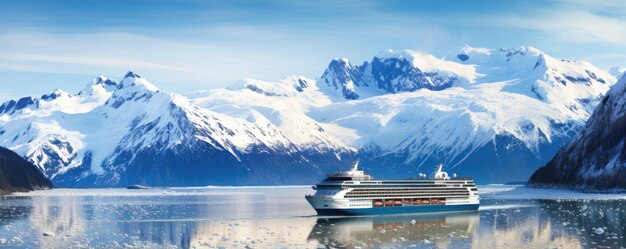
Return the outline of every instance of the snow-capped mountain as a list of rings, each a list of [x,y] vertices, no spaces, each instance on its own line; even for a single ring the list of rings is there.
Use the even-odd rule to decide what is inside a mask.
[[[321,77],[321,87],[330,89],[329,93],[338,92],[344,99],[359,99],[387,93],[393,93],[415,91],[420,89],[441,90],[450,87],[455,83],[471,81],[477,76],[472,67],[439,59],[431,55],[409,50],[396,51],[392,50],[385,50],[374,57],[370,62],[366,61],[361,65],[352,65],[347,58],[333,59]]]
[[[448,170],[467,176],[471,176],[482,182],[501,182],[525,180],[537,167],[543,164],[566,142],[579,130],[603,95],[615,81],[614,77],[587,62],[556,59],[532,47],[524,47],[509,49],[491,49],[464,47],[450,60],[440,59],[411,51],[394,52],[386,51],[359,67],[352,67],[344,58],[341,65],[351,70],[338,70],[335,59],[317,83],[332,96],[342,92],[344,98],[329,105],[311,110],[309,115],[319,122],[334,124],[352,131],[354,140],[346,141],[351,145],[359,148],[362,164],[375,175],[389,177],[404,177],[407,173],[430,172],[431,166],[443,162],[449,166]],[[452,82],[419,87],[397,88],[402,90],[387,90],[384,84],[371,84],[372,71],[360,69],[372,66],[375,61],[383,61],[391,59],[395,62],[380,79],[392,85],[402,82],[404,78],[416,79],[412,72],[424,72],[433,77],[450,80],[436,82]],[[371,97],[356,99],[345,95],[346,91]],[[338,72],[347,72],[352,77],[335,77]]]
[[[626,187],[624,179],[626,175],[626,148],[624,144],[626,140],[626,77],[622,77],[620,81],[609,91],[580,132],[576,135],[574,139],[560,150],[553,159],[549,161],[546,165],[535,172],[530,179],[529,184],[537,186],[556,186],[587,189],[608,190],[618,189],[623,191]]]
[[[37,166],[59,186],[123,186],[136,183],[152,185],[264,184],[288,184],[313,182],[321,177],[324,172],[352,162],[351,151],[340,148],[329,148],[319,145],[313,150],[293,142],[260,115],[251,112],[245,119],[214,112],[194,106],[183,96],[164,92],[136,74],[130,72],[118,83],[98,78],[84,90],[75,95],[63,94],[55,98],[32,98],[31,105],[11,107],[10,115],[2,115],[3,129],[0,136],[0,141],[15,150]],[[99,97],[109,95],[106,99]]]
[[[430,172],[433,165],[444,163],[450,172],[475,178],[480,182],[501,182],[525,180],[537,168],[545,163],[578,132],[602,97],[616,81],[614,76],[584,61],[571,61],[554,58],[535,48],[491,49],[464,47],[448,59],[409,50],[385,50],[361,65],[354,66],[346,59],[333,59],[318,81],[302,76],[291,76],[276,82],[246,79],[225,88],[197,92],[184,96],[164,92],[130,71],[119,83],[101,76],[75,95],[58,90],[38,98],[28,97],[0,104],[0,145],[11,148],[36,165],[57,184],[68,186],[123,186],[129,184],[170,185],[249,184],[298,184],[311,183],[326,174],[349,165],[359,156],[363,167],[377,177],[407,177]]]
[[[563,113],[585,119],[589,116],[603,95],[616,80],[615,76],[597,68],[587,61],[575,61],[555,58],[533,47],[523,47],[508,49],[494,49],[474,48],[466,46],[457,55],[454,61],[467,65],[474,65],[477,73],[483,76],[474,83],[479,84],[498,82],[503,82],[502,91],[525,95],[539,100],[557,108]]]
[[[315,81],[301,76],[290,76],[278,82],[268,82],[251,79],[246,79],[224,89],[220,89],[195,93],[189,96],[194,104],[216,112],[258,122],[277,127],[282,135],[283,134],[299,147],[320,151],[331,149],[338,152],[354,150],[331,131],[341,128],[334,125],[317,122],[307,115],[309,110],[327,105],[331,103],[330,99],[317,88]]]

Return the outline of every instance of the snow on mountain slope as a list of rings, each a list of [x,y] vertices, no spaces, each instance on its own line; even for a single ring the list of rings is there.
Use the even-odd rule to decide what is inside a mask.
[[[244,119],[214,112],[194,106],[185,97],[161,91],[149,82],[130,71],[120,83],[109,89],[102,78],[97,79],[77,95],[67,95],[63,100],[70,104],[82,103],[67,100],[72,99],[101,100],[100,96],[110,95],[105,102],[87,112],[75,113],[77,107],[68,112],[66,108],[43,108],[34,104],[19,108],[12,107],[11,115],[3,115],[0,142],[16,151],[35,164],[59,186],[122,186],[135,183],[155,185],[261,184],[295,183],[297,179],[279,175],[286,172],[308,172],[300,179],[305,182],[311,182],[322,176],[321,168],[340,166],[342,153],[350,151],[328,149],[318,143],[317,154],[299,146],[288,138],[275,126],[264,120],[262,116],[253,114]],[[269,169],[263,167],[283,168],[283,172]],[[91,102],[84,105],[92,106]],[[281,166],[267,166],[276,164]]]
[[[111,95],[113,91],[117,88],[117,83],[105,77],[100,76],[87,85],[84,90],[75,95],[73,95],[58,89],[54,90],[52,93],[43,95],[39,98],[25,97],[18,100],[10,100],[0,105],[0,113],[2,117],[15,116],[45,115],[49,115],[54,112],[61,112],[69,114],[81,113],[85,113],[90,111],[96,107],[103,104]]]
[[[278,82],[268,82],[251,79],[244,80],[225,89],[218,89],[210,91],[199,92],[189,95],[190,98],[195,105],[203,107],[213,111],[257,122],[264,122],[275,126],[292,142],[300,147],[321,150],[331,149],[339,153],[349,153],[354,150],[340,140],[340,136],[332,136],[340,132],[328,132],[332,131],[348,131],[333,124],[320,123],[310,118],[306,113],[312,108],[324,106],[331,103],[330,99],[318,89],[315,81],[299,76],[291,76]]]
[[[358,139],[351,141],[351,145],[359,147],[364,166],[379,176],[400,177],[408,172],[430,172],[432,165],[436,163],[445,163],[449,169],[486,182],[519,180],[517,175],[505,174],[513,171],[514,166],[520,168],[517,172],[529,175],[542,159],[552,156],[544,145],[552,145],[557,148],[580,127],[581,122],[538,100],[522,95],[498,91],[498,88],[490,88],[466,89],[454,87],[441,91],[420,90],[413,92],[373,97],[367,99],[336,103],[311,111],[310,115],[319,122],[328,122],[356,131]],[[482,162],[493,172],[502,173],[500,177],[488,175],[475,165],[468,165],[470,156],[479,154],[486,149],[498,159],[487,163],[488,158],[483,158]],[[515,165],[505,159],[507,153],[511,153],[518,157],[525,157],[525,162],[533,162],[537,165]],[[498,151],[497,146],[504,147]]]
[[[609,91],[580,132],[576,135],[572,141],[561,149],[552,160],[533,174],[529,181],[530,185],[541,186],[554,186],[601,190],[618,190],[622,191],[626,189],[626,185],[624,181],[626,164],[626,128],[626,77],[622,77],[618,83]]]
[[[458,171],[486,182],[522,180],[552,156],[558,148],[572,137],[587,119],[603,95],[615,81],[614,77],[587,62],[556,59],[535,48],[523,47],[508,49],[473,48],[466,46],[451,60],[441,59],[411,51],[384,51],[362,66],[353,67],[347,59],[333,60],[319,80],[321,90],[331,96],[335,96],[333,104],[311,110],[309,115],[319,122],[335,124],[356,133],[352,140],[345,140],[348,144],[358,147],[364,166],[385,177],[400,177],[408,171],[416,172],[417,168],[443,162]],[[386,91],[385,86],[407,86],[399,83],[404,76],[423,83],[429,82],[423,76],[434,75],[450,83],[418,87],[390,88],[399,90]],[[363,70],[380,61],[390,63],[390,58],[394,62],[375,77],[383,84],[372,84],[372,71]],[[410,72],[422,72],[422,76]]]
[[[422,89],[441,90],[454,86],[467,88],[478,87],[483,84],[498,83],[504,92],[522,94],[548,103],[581,119],[586,119],[598,103],[602,94],[616,81],[616,77],[584,61],[573,61],[554,58],[535,48],[529,47],[521,47],[509,49],[496,49],[476,48],[465,46],[452,60],[439,59],[431,55],[409,50],[386,50],[378,54],[369,62],[365,62],[359,66],[354,66],[345,58],[332,60],[319,80],[320,86],[334,101],[359,99],[382,95],[389,93],[410,92]]]
[[[92,127],[97,120],[90,112],[99,106],[103,105],[117,87],[117,83],[101,76],[86,86],[86,88],[78,94],[74,95],[58,90],[39,98],[25,97],[17,101],[11,100],[6,102],[0,106],[0,122],[2,126],[0,133],[0,142],[18,153],[40,168],[47,177],[52,177],[58,173],[80,165],[82,161],[82,154],[76,152],[85,148],[86,144],[84,140],[86,136],[82,129]]]
[[[431,165],[444,162],[452,170],[485,182],[502,182],[523,180],[547,160],[580,129],[603,94],[615,81],[614,77],[586,62],[556,59],[534,48],[492,49],[466,47],[452,60],[439,59],[433,56],[408,50],[399,51],[385,50],[361,66],[354,66],[346,59],[334,59],[318,81],[305,80],[307,88],[296,90],[299,81],[294,77],[278,82],[267,82],[248,79],[228,88],[190,95],[193,103],[224,114],[245,117],[251,113],[259,114],[300,145],[322,140],[328,147],[343,148],[350,147],[358,149],[364,167],[379,177],[406,177],[407,172],[428,171]]]
[[[359,139],[353,143],[362,146],[372,143],[383,148],[388,148],[391,152],[401,149],[408,149],[414,152],[406,161],[412,161],[417,154],[426,155],[443,149],[457,158],[462,151],[483,145],[499,133],[507,133],[522,141],[533,151],[537,151],[537,144],[543,139],[550,143],[553,135],[560,136],[563,131],[552,129],[551,125],[555,123],[566,123],[570,118],[537,100],[525,96],[488,89],[469,90],[461,88],[451,88],[444,91],[435,92],[427,90],[420,90],[416,92],[379,96],[357,101],[333,104],[315,110],[310,114],[317,120],[334,123],[359,131]]]
[[[413,91],[420,89],[441,90],[456,84],[465,84],[473,81],[478,77],[473,66],[465,65],[439,59],[431,55],[409,50],[396,51],[392,50],[385,50],[377,55],[369,62],[365,62],[361,65],[354,66],[345,58],[332,60],[319,81],[321,87],[336,100],[345,99],[358,99],[390,93]]]
[[[421,171],[428,174],[429,166],[442,163],[459,175],[474,177],[481,182],[502,182],[524,180],[538,167],[543,164],[580,129],[604,94],[615,81],[615,77],[586,62],[556,59],[534,48],[492,49],[465,47],[451,59],[440,59],[434,56],[409,50],[385,50],[360,66],[354,66],[346,59],[334,59],[318,81],[299,76],[291,76],[276,82],[246,79],[224,89],[197,92],[184,96],[164,92],[131,71],[118,83],[100,76],[78,94],[73,95],[58,91],[40,98],[27,97],[0,105],[0,144],[14,150],[35,164],[57,184],[68,186],[122,186],[129,184],[170,185],[243,184],[299,184],[313,182],[325,174],[352,163],[357,156],[362,159],[361,165],[378,177],[407,177]]]
[[[475,81],[479,84],[498,82],[507,82],[502,91],[521,94],[546,102],[552,106],[560,109],[562,113],[567,113],[580,119],[587,119],[602,96],[617,79],[607,72],[599,69],[588,62],[557,59],[533,47],[521,47],[509,49],[495,49],[473,48],[466,45],[453,60],[466,65],[474,65],[478,74],[485,75]]]

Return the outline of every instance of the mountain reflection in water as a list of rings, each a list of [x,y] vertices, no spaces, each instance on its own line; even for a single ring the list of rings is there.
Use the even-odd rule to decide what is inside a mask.
[[[460,240],[466,244],[470,243],[469,239],[476,231],[480,218],[477,212],[468,213],[424,215],[412,216],[387,216],[344,218],[322,218],[318,219],[307,240],[314,240],[321,244],[342,248],[367,247],[404,247],[417,246],[417,244],[433,244],[439,248],[447,248],[453,241]]]
[[[146,248],[371,248],[618,248],[625,246],[626,200],[502,200],[483,198],[479,212],[436,214],[358,217],[318,217],[302,197],[311,189],[302,187],[278,188],[219,188],[128,190],[55,190],[39,195],[0,198],[0,248],[118,248],[123,247]]]

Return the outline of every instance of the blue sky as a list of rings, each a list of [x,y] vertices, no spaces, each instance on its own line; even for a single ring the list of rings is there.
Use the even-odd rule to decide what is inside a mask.
[[[493,48],[528,45],[536,47],[555,57],[589,61],[602,68],[626,65],[626,4],[619,1],[588,2],[584,1],[305,1],[200,1],[192,0],[170,1],[27,1],[0,1],[0,100],[27,95],[40,95],[59,88],[69,92],[77,92],[96,76],[104,75],[118,80],[129,68],[147,78],[163,90],[181,93],[226,86],[242,78],[276,80],[295,73],[317,79],[332,58],[345,57],[358,64],[385,49],[412,49],[432,53],[440,57],[451,56],[464,45]]]

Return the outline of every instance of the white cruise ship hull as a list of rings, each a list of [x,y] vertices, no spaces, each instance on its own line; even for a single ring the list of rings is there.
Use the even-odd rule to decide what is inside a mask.
[[[312,196],[306,196],[307,200],[319,215],[328,216],[341,216],[364,215],[398,214],[409,213],[426,213],[449,212],[476,211],[479,207],[479,203],[478,198],[467,199],[463,200],[454,200],[450,199],[445,203],[429,204],[413,204],[413,200],[398,205],[380,206],[373,206],[373,200],[363,200],[333,199],[332,197]]]

